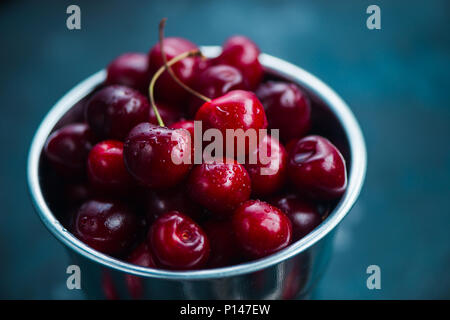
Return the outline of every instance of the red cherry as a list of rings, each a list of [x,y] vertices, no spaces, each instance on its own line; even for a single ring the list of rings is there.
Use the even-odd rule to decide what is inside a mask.
[[[265,196],[277,192],[284,185],[286,178],[287,160],[288,156],[283,146],[279,142],[278,140],[270,136],[266,135],[260,142],[258,147],[250,156],[257,160],[257,164],[246,164],[245,167],[250,176],[252,185],[252,194],[259,196]],[[265,155],[268,159],[263,159]]]
[[[142,122],[148,121],[150,106],[146,97],[135,90],[124,86],[117,85],[113,85],[104,88],[93,95],[88,101],[86,105],[85,114],[86,120],[94,132],[100,137],[106,139],[112,139],[123,140],[131,129],[138,124]]]
[[[243,202],[249,199],[251,192],[251,182],[248,174],[244,167],[235,161],[230,159],[222,161],[203,162],[203,164],[195,166],[189,176],[187,185],[189,194],[192,199],[221,217],[229,216]]]
[[[195,154],[195,129],[194,120],[182,120],[180,121],[175,123],[169,126],[170,129],[183,129],[188,131],[190,135],[193,154]]]
[[[65,184],[64,187],[64,198],[65,202],[71,206],[77,205],[78,206],[92,197],[94,193],[91,186],[87,182],[83,181],[81,182]]]
[[[155,264],[153,256],[148,246],[147,242],[143,242],[137,247],[132,251],[127,260],[129,263],[137,265],[144,267],[152,268],[156,268],[156,264]]]
[[[202,218],[203,214],[202,208],[191,200],[188,196],[184,185],[169,189],[153,190],[148,192],[147,199],[147,209],[146,209],[148,221],[154,221],[163,214],[170,211],[178,211],[184,213],[196,221]]]
[[[248,86],[240,71],[232,66],[224,65],[214,65],[206,69],[198,75],[194,84],[193,89],[194,89],[206,97],[213,99],[217,98],[232,90],[247,90]],[[204,101],[197,97],[193,96],[191,99],[189,111],[190,115],[195,115],[198,109],[203,105]]]
[[[204,229],[210,242],[211,252],[207,266],[210,268],[215,268],[230,265],[236,262],[239,257],[239,252],[231,222],[232,221],[219,221],[209,220],[204,225]]]
[[[220,97],[205,103],[203,105],[198,111],[195,118],[198,120],[203,121],[203,127],[205,130],[211,128],[219,128],[224,134],[226,129],[236,129],[240,128],[246,130],[251,128],[254,129],[262,129],[267,127],[267,119],[263,108],[256,95],[249,91],[238,90],[234,90]]]
[[[289,218],[279,209],[265,202],[257,200],[249,200],[241,205],[235,212],[232,218],[233,227],[238,243],[243,251],[250,257],[255,258],[260,258],[269,255],[286,247],[290,244],[292,236],[292,227]]]
[[[187,132],[183,130],[174,130],[158,126],[148,123],[141,123],[132,129],[127,138],[124,145],[124,154],[125,166],[134,178],[141,184],[148,187],[157,188],[171,187],[177,184],[186,177],[192,167],[190,159],[183,164],[184,156],[192,157],[192,150],[190,140]]]
[[[285,149],[288,155],[291,151],[296,144],[298,140],[299,139],[292,139],[288,141],[285,145]]]
[[[52,166],[58,173],[67,177],[73,177],[83,175],[85,170],[87,158],[90,150],[94,144],[94,138],[91,131],[87,125],[82,123],[73,123],[75,124],[70,124],[57,130],[49,136],[44,147],[44,153]]]
[[[107,76],[106,83],[110,85],[114,84],[118,84],[130,87],[140,91],[140,92],[147,93],[150,80],[149,63],[147,54],[139,53],[125,53],[112,61],[107,68]]]
[[[192,143],[194,140],[194,121],[192,120],[181,120],[181,121],[174,123],[169,126],[170,129],[184,129],[188,131],[190,133]]]
[[[213,60],[213,63],[230,65],[240,70],[251,89],[255,89],[259,84],[263,76],[263,69],[259,61],[259,57],[260,51],[256,44],[248,38],[243,36],[232,36],[224,43],[221,55]]]
[[[249,129],[255,129],[258,136],[259,130],[267,128],[267,119],[263,108],[260,102],[252,92],[239,90],[234,90],[220,97],[205,103],[197,112],[195,120],[202,121],[203,129],[205,131],[211,128],[215,128],[220,130],[224,139],[224,147],[229,143],[226,138],[226,129],[241,129],[245,132]],[[245,152],[249,153],[248,143]],[[237,154],[236,149],[237,144],[235,140],[235,154]]]
[[[172,79],[168,72],[164,72],[161,76],[156,85],[155,91],[157,95],[157,98],[177,104],[183,103],[189,98],[189,94]],[[189,86],[191,86],[195,76],[198,71],[200,62],[200,58],[196,57],[190,57],[178,62],[171,68],[180,81]],[[196,45],[186,39],[174,37],[169,37],[164,39],[164,50],[168,61],[185,52],[197,49]],[[165,64],[161,53],[160,44],[158,43],[149,51],[150,71],[152,75],[161,67]]]
[[[299,193],[308,195],[310,197],[320,200],[331,200],[340,197],[345,191],[347,183],[346,167],[344,158],[336,147],[328,139],[318,136],[311,135],[298,140],[296,144],[292,149],[289,155],[288,166],[288,175],[292,183],[297,189]]]
[[[299,240],[316,228],[322,221],[319,211],[316,205],[312,202],[292,194],[293,195],[279,196],[270,201],[273,205],[282,210],[289,218],[292,224],[294,240]]]
[[[197,269],[205,265],[209,256],[210,250],[209,241],[205,233],[200,226],[187,216],[176,211],[172,211],[162,215],[155,221],[150,230],[149,235],[149,240],[154,253],[159,263],[170,269]]]
[[[132,186],[132,179],[125,167],[123,157],[123,143],[115,140],[108,140],[99,143],[93,147],[89,155],[87,168],[89,180],[94,187],[101,191],[112,192],[114,193],[125,192]]]
[[[125,205],[116,201],[102,200],[91,200],[84,203],[77,212],[74,221],[74,235],[86,244],[95,249],[104,253],[113,255],[122,254],[132,245],[136,238],[138,231],[138,220],[135,214]]]
[[[129,263],[144,267],[151,268],[156,268],[155,262],[151,252],[146,242],[144,242],[137,247],[136,247],[130,255],[127,260]],[[133,299],[140,299],[143,297],[144,289],[142,278],[129,274],[125,274],[125,280],[127,288],[130,294]]]
[[[303,137],[311,127],[311,112],[310,101],[307,95],[296,85],[292,83],[278,82],[270,81],[261,85],[256,92],[257,95],[266,110],[270,128],[280,130],[280,138],[284,141],[288,141],[295,138],[297,139]]]
[[[165,125],[168,126],[178,121],[183,118],[183,114],[179,109],[175,108],[168,104],[159,102],[156,104],[159,113]],[[157,118],[156,116],[153,108],[150,108],[150,117],[148,121],[153,124],[157,125],[158,123]]]

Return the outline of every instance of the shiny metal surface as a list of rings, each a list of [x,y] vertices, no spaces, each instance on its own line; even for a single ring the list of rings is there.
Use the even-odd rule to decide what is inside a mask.
[[[361,130],[355,118],[347,105],[336,93],[320,80],[302,69],[287,62],[269,55],[262,54],[260,60],[264,67],[273,74],[281,76],[299,84],[323,103],[341,127],[348,147],[348,169],[349,177],[347,191],[328,218],[317,228],[307,236],[283,250],[263,259],[235,266],[214,269],[178,272],[145,268],[126,263],[91,249],[68,232],[53,215],[44,198],[40,182],[39,171],[41,153],[47,137],[64,114],[74,105],[88,94],[105,79],[105,70],[100,71],[80,83],[59,100],[46,116],[39,127],[33,139],[28,158],[28,183],[33,203],[39,216],[50,232],[68,248],[74,264],[78,264],[82,271],[82,287],[89,298],[105,298],[105,291],[116,294],[119,298],[128,298],[134,296],[125,282],[124,273],[140,276],[139,285],[143,286],[142,294],[134,295],[136,297],[159,299],[184,298],[189,299],[271,299],[305,297],[324,271],[332,249],[332,242],[335,228],[351,209],[357,199],[363,184],[366,168],[366,149]],[[220,47],[201,47],[206,56],[215,56],[220,52]]]

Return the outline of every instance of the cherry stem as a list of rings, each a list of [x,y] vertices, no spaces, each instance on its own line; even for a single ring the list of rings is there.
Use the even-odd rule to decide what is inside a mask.
[[[163,59],[164,65],[167,69],[170,75],[177,84],[187,91],[193,95],[206,102],[212,101],[211,100],[211,99],[203,95],[197,91],[191,88],[185,84],[176,76],[171,67],[167,62],[167,60],[163,45],[164,45],[164,29],[167,18],[163,18],[160,22],[159,27],[159,39],[161,54]],[[199,57],[203,57],[203,56],[200,51]]]
[[[154,99],[154,88],[156,81],[165,70],[174,64],[186,58],[191,57],[201,56],[201,53],[199,49],[195,49],[190,51],[185,52],[175,57],[168,62],[164,65],[160,67],[153,76],[150,82],[149,87],[149,94],[151,105],[154,111],[159,125],[161,126],[165,126],[163,121],[160,115]]]

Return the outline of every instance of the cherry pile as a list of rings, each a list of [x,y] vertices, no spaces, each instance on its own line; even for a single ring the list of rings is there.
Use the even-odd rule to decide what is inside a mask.
[[[344,194],[347,183],[345,160],[337,148],[324,137],[310,134],[312,104],[306,92],[296,84],[280,80],[269,80],[258,59],[260,51],[254,42],[243,36],[233,36],[225,42],[219,57],[208,59],[202,57],[197,46],[184,38],[168,37],[153,46],[148,54],[126,52],[108,64],[106,81],[85,101],[83,122],[67,124],[50,135],[44,147],[45,158],[61,181],[64,201],[69,208],[69,228],[77,238],[96,250],[145,267],[180,270],[222,267],[264,257],[283,249],[308,234],[324,220],[331,204]],[[213,127],[225,133],[225,129],[279,129],[280,141],[266,135],[255,150],[246,150],[246,156],[252,153],[257,157],[262,147],[267,148],[271,163],[246,164],[227,158],[195,164],[185,163],[175,164],[172,158],[193,154],[194,120],[201,121],[204,130]],[[150,82],[161,67],[163,71],[154,86],[155,109],[148,94]],[[192,52],[168,68],[168,62],[187,52]],[[261,175],[262,168],[271,168],[272,175]],[[193,95],[186,87],[197,93]]]

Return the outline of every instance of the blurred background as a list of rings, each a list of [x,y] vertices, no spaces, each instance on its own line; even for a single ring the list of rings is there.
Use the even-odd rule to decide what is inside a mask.
[[[450,212],[448,204],[450,197],[450,109],[449,103],[450,39],[448,14],[450,7],[449,1],[316,1],[255,0],[87,1],[4,1],[0,3],[0,95],[1,99],[0,142],[3,147],[0,159],[0,298],[55,299],[84,298],[82,293],[65,289],[67,256],[62,245],[54,239],[41,223],[33,210],[26,186],[26,158],[31,139],[41,120],[54,103],[74,85],[105,66],[116,56],[127,51],[147,52],[157,40],[157,24],[162,17],[169,17],[165,35],[185,37],[200,45],[219,45],[231,34],[244,34],[253,39],[263,51],[294,63],[316,75],[337,91],[351,107],[362,127],[368,148],[368,169],[365,186],[356,206],[343,222],[337,234],[334,254],[326,274],[314,292],[313,299],[450,299]],[[75,3],[81,7],[81,30],[66,29],[66,7]],[[381,9],[381,30],[368,30],[366,26],[366,7],[376,3]],[[366,286],[366,267],[373,264],[381,267],[381,290],[368,290]]]

